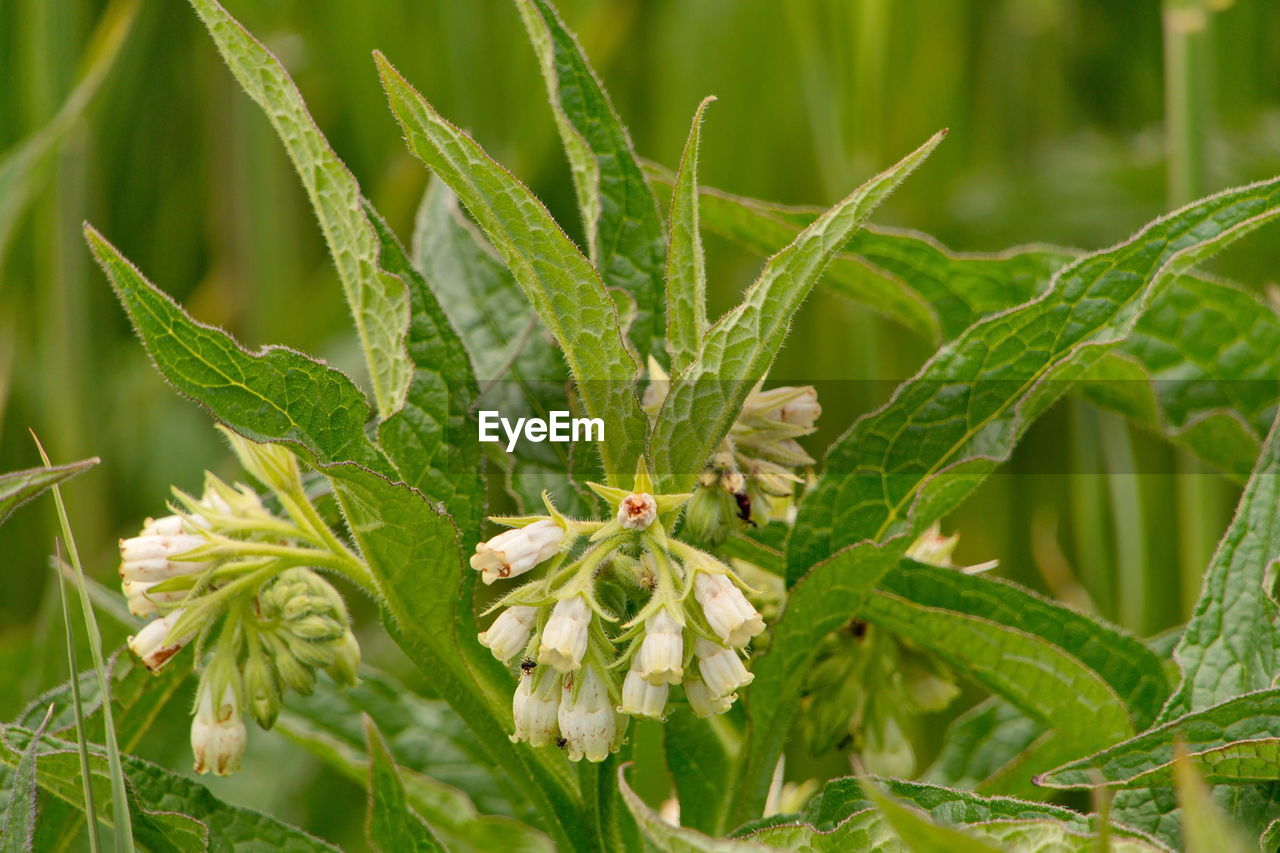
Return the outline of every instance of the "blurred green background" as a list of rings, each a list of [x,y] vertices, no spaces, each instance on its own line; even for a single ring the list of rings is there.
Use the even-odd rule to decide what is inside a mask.
[[[1199,35],[1165,38],[1160,3],[1140,0],[560,0],[563,15],[580,36],[643,155],[673,166],[699,99],[716,94],[703,134],[702,181],[729,191],[789,203],[828,204],[944,126],[952,131],[941,149],[877,214],[876,222],[929,231],[957,250],[995,250],[1026,241],[1097,247],[1116,242],[1181,198],[1280,173],[1280,4],[1267,0],[1213,3]],[[287,344],[356,370],[359,364],[339,286],[303,193],[271,128],[235,84],[191,10],[179,0],[142,0],[133,28],[92,103],[55,150],[0,180],[0,216],[21,212],[0,260],[0,471],[37,464],[28,428],[38,431],[56,462],[98,454],[104,463],[66,487],[70,514],[91,572],[112,581],[115,540],[161,509],[171,484],[197,490],[203,468],[238,476],[206,415],[171,392],[152,369],[82,242],[80,224],[88,219],[200,319],[223,326],[248,345]],[[962,532],[961,561],[1002,560],[1002,573],[1150,634],[1183,621],[1210,551],[1228,521],[1237,489],[1150,438],[1080,403],[1065,402],[1035,427],[1014,461],[946,525]],[[226,6],[285,61],[333,145],[396,228],[406,236],[427,174],[405,151],[380,91],[369,51],[379,47],[426,96],[534,189],[575,234],[573,193],[534,59],[515,9],[505,0],[227,0]],[[108,5],[100,0],[0,0],[0,151],[10,150],[51,121],[78,78],[90,33]],[[52,506],[25,508],[0,534],[6,585],[0,600],[0,712],[7,714],[63,676],[64,655],[46,563],[55,531]],[[774,375],[791,380],[893,380],[909,375],[928,354],[926,345],[868,311],[819,292],[802,314]],[[307,799],[276,779],[267,791],[245,776],[219,789],[342,841],[355,826],[327,809],[345,782]],[[815,452],[892,389],[889,382],[831,384]],[[1233,248],[1214,268],[1260,290],[1277,275],[1276,228]],[[759,268],[761,260],[708,236],[714,309],[726,308]],[[253,749],[260,761],[286,755],[301,785],[315,784],[313,766],[280,744]],[[364,636],[376,663],[402,670],[366,615]]]

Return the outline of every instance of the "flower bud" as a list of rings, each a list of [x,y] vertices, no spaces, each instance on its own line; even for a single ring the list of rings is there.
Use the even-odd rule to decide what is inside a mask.
[[[140,618],[144,618],[158,614],[162,604],[174,604],[182,601],[187,595],[188,590],[150,591],[162,581],[122,581],[122,588],[131,614]]]
[[[580,671],[576,690],[573,677],[565,679],[557,718],[569,760],[576,762],[584,758],[592,762],[601,762],[610,754],[617,731],[616,712],[603,679],[593,665]]]
[[[361,650],[357,639],[352,631],[349,629],[344,632],[344,636],[332,645],[335,651],[334,662],[328,667],[327,672],[336,684],[342,687],[355,687],[359,682],[359,671],[361,660]]]
[[[743,647],[764,630],[764,620],[727,575],[718,573],[700,572],[695,577],[694,589],[695,597],[701,606],[709,624],[718,636],[730,646]]]
[[[173,641],[169,637],[171,630],[185,611],[180,608],[152,621],[142,628],[137,635],[129,636],[127,642],[130,649],[150,672],[157,672],[193,638],[193,634]]]
[[[268,650],[281,683],[285,687],[303,695],[308,695],[314,691],[316,679],[314,668],[300,661],[294,650],[295,644],[286,641],[273,632],[260,634],[264,646]]]
[[[678,684],[683,676],[683,624],[664,605],[645,620],[645,636],[636,655],[634,667],[641,678],[653,685]]]
[[[139,536],[153,536],[172,537],[196,532],[179,515],[169,515],[159,518],[147,518],[144,524]]]
[[[208,565],[206,561],[182,561],[174,559],[205,544],[206,540],[200,535],[182,533],[175,535],[146,535],[120,540],[119,546],[122,560],[119,573],[122,580],[152,582],[201,571]]]
[[[778,416],[781,421],[808,429],[813,428],[817,419],[821,414],[822,408],[818,402],[816,390],[811,385],[798,389],[800,393],[781,407],[778,411]]]
[[[527,741],[534,747],[546,746],[557,736],[557,715],[561,700],[560,677],[545,672],[536,674],[524,670],[513,699],[513,714],[515,730],[510,739],[514,742]]]
[[[888,713],[878,725],[867,726],[861,757],[868,772],[882,776],[898,778],[910,778],[914,775],[916,761],[913,747],[903,732],[895,716]]]
[[[733,496],[717,486],[697,488],[685,509],[681,536],[704,547],[714,548],[725,542],[738,526],[736,502]]]
[[[238,769],[247,744],[247,732],[241,716],[235,687],[232,682],[211,676],[212,669],[201,682],[195,717],[191,729],[191,745],[195,761],[194,770],[201,775],[211,771],[216,775],[226,776]],[[215,692],[221,695],[214,701]]]
[[[658,518],[657,502],[651,494],[641,492],[628,495],[620,502],[617,517],[618,523],[625,528],[635,530],[642,530],[647,528]]]
[[[568,673],[579,669],[588,644],[588,630],[592,614],[586,599],[579,594],[557,602],[541,636],[538,653],[538,663],[550,665],[562,673]]]
[[[617,711],[627,714],[658,719],[662,718],[669,692],[669,685],[665,683],[659,685],[651,683],[645,679],[633,661],[633,665],[624,680],[622,691],[622,702]]]
[[[503,611],[494,621],[488,630],[478,635],[479,642],[490,649],[496,659],[504,664],[523,651],[527,644],[536,622],[538,608],[532,606],[514,605]]]
[[[263,729],[271,729],[278,716],[281,703],[281,692],[279,682],[275,671],[267,657],[259,650],[255,649],[249,655],[244,667],[243,675],[245,691],[251,712],[258,723]]]
[[[692,678],[684,682],[685,694],[691,709],[696,716],[704,718],[728,712],[737,697],[736,693],[718,697],[713,696],[703,679]]]
[[[542,519],[524,527],[508,530],[476,546],[476,552],[470,559],[471,567],[481,572],[484,583],[490,584],[499,579],[519,576],[558,553],[566,529],[553,519]]]
[[[736,651],[698,637],[696,640],[695,653],[698,658],[700,675],[712,697],[724,697],[753,681],[754,675],[746,670]]]

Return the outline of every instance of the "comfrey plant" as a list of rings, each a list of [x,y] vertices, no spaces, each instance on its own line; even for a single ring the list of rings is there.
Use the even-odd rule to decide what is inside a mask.
[[[175,667],[198,669],[192,739],[198,770],[232,771],[246,748],[245,717],[280,727],[344,774],[369,772],[369,838],[382,849],[493,849],[494,842],[531,849],[838,850],[1169,850],[1228,820],[1275,843],[1279,650],[1269,569],[1280,555],[1276,508],[1280,440],[1270,429],[1280,394],[1269,379],[1280,374],[1280,319],[1262,301],[1191,266],[1280,213],[1280,179],[1226,191],[1171,213],[1115,246],[1091,253],[1035,247],[988,256],[953,254],[927,237],[866,226],[868,215],[943,140],[940,134],[824,212],[774,206],[698,187],[702,102],[675,173],[640,161],[587,58],[546,0],[515,0],[540,64],[580,204],[580,245],[517,180],[439,113],[378,53],[374,61],[409,148],[433,174],[407,250],[320,134],[283,66],[214,0],[190,0],[237,79],[277,130],[315,209],[351,310],[367,371],[365,390],[332,366],[285,348],[248,352],[223,331],[195,321],[90,228],[88,242],[161,374],[226,428],[246,468],[269,494],[210,480],[199,498],[178,493],[172,512],[122,544],[124,592],[134,614],[150,620],[130,642],[144,666],[161,670],[147,701],[121,702],[119,727],[135,733],[172,692]],[[1034,420],[1067,393],[1119,412],[1248,483],[1190,622],[1178,637],[1147,641],[986,573],[956,569],[937,525],[1007,459]],[[913,328],[938,349],[881,407],[858,418],[825,451],[810,444],[821,407],[813,388],[769,380],[793,316],[820,285]],[[465,750],[481,764],[442,798],[431,777],[449,772],[394,738],[461,739],[426,701],[375,672],[342,703],[284,698],[355,681],[359,652],[335,575],[373,599],[385,628],[467,730]],[[242,839],[305,851],[323,846],[305,833],[225,804],[154,766],[129,764],[137,810],[160,838],[199,824],[210,844]],[[769,257],[737,305],[712,323],[707,315],[701,229],[709,228]],[[923,768],[913,731],[943,722],[923,716],[958,702],[960,680],[989,696],[953,720],[934,764]],[[554,411],[603,422],[603,438],[565,447],[527,424]],[[511,451],[477,436],[477,411],[527,423]],[[1057,789],[1105,789],[1096,813],[1054,804]],[[330,492],[339,515],[322,518],[300,484]],[[40,743],[38,719],[26,719],[2,743]],[[368,713],[364,739],[351,735],[353,710]],[[478,802],[519,819],[486,816]]]
[[[284,518],[267,511],[258,495],[245,485],[232,487],[209,473],[201,499],[177,491],[172,515],[146,521],[138,536],[120,541],[122,589],[132,615],[151,619],[127,644],[147,670],[157,673],[187,646],[194,644],[200,678],[190,736],[196,772],[226,775],[238,769],[248,739],[243,714],[250,714],[265,730],[275,725],[286,689],[309,695],[315,687],[317,670],[324,670],[340,686],[356,684],[361,653],[341,594],[316,571],[320,567],[361,579],[369,573],[363,563],[335,536],[307,498],[294,455],[284,446],[253,444],[225,430],[247,470],[270,489],[284,511]]]

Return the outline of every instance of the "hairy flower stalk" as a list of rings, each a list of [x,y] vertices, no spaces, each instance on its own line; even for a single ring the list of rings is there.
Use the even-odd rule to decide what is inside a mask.
[[[501,612],[478,638],[503,663],[521,657],[519,682],[513,698],[514,739],[538,746],[556,742],[572,760],[600,761],[620,745],[628,716],[663,719],[673,700],[672,687],[683,685],[683,699],[694,713],[703,717],[726,712],[752,677],[739,652],[764,630],[764,622],[729,565],[667,533],[689,495],[657,495],[642,463],[630,490],[589,484],[609,504],[608,521],[580,521],[564,517],[547,501],[547,516],[495,520],[518,527],[478,546],[473,565],[485,572],[491,565],[489,556],[502,552],[503,566],[513,566],[513,553],[527,579],[492,608]],[[557,533],[538,545],[542,534],[514,537],[513,532],[554,527]]]
[[[152,620],[129,639],[129,647],[149,670],[158,671],[192,643],[206,658],[194,661],[201,677],[190,735],[197,771],[224,775],[237,769],[248,739],[242,717],[249,713],[263,729],[273,726],[287,690],[309,693],[321,671],[340,685],[350,686],[358,680],[360,651],[342,595],[316,569],[339,572],[359,583],[368,578],[368,569],[329,529],[305,495],[296,458],[285,447],[258,445],[228,433],[246,469],[273,491],[284,513],[269,512],[255,491],[244,485],[230,486],[209,473],[200,499],[177,491],[171,515],[147,520],[138,536],[120,541],[122,588],[132,613]]]

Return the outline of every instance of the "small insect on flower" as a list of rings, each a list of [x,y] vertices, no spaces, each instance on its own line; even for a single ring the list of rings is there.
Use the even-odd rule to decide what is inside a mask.
[[[757,525],[752,519],[752,504],[749,495],[744,491],[737,491],[733,495],[738,511],[738,518],[752,527],[757,527]]]
[[[520,668],[523,673],[530,673],[538,666],[534,658],[526,657],[520,662]]]
[[[484,584],[492,584],[497,580],[519,576],[558,553],[566,529],[553,519],[541,519],[526,526],[506,531],[476,546],[476,552],[470,559],[471,568],[481,572]]]

